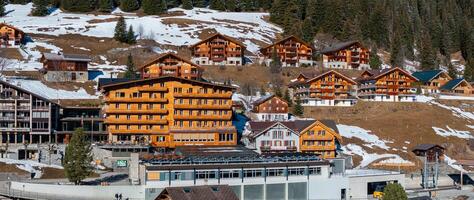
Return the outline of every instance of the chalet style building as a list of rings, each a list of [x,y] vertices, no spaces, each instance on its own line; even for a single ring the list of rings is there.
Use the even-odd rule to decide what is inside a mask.
[[[422,94],[438,94],[442,91],[439,89],[447,83],[451,81],[452,79],[446,71],[442,70],[426,70],[428,71],[423,71],[415,72],[411,75],[413,76],[419,80],[420,85]]]
[[[190,49],[192,53],[192,57],[191,61],[198,65],[227,65],[240,66],[245,64],[244,55],[246,48],[244,44],[237,40],[227,36],[217,33],[191,46]]]
[[[263,55],[260,60],[260,63],[265,63],[268,67],[272,61],[272,57],[274,50],[276,53],[280,59],[283,67],[297,67],[305,65],[313,66],[314,62],[313,61],[313,54],[314,50],[311,44],[309,44],[298,38],[294,36],[290,36],[265,47],[260,50],[260,53]]]
[[[354,41],[348,41],[350,42],[339,43],[332,46],[326,48],[321,51],[321,53],[323,56],[323,65],[325,68],[342,69],[356,69],[361,70],[370,69],[369,60],[369,50],[361,45],[361,43]]]
[[[65,54],[59,53],[44,53],[40,60],[43,64],[43,70],[45,80],[49,82],[84,82],[88,80],[88,63],[92,60],[86,55]]]
[[[0,80],[0,133],[1,131],[0,139],[1,143],[18,144],[46,143],[51,141],[51,134],[56,128],[57,120],[59,116],[59,106],[55,103],[36,94],[34,94],[8,81]]]
[[[364,71],[361,75],[357,80],[359,83],[358,90],[357,94],[360,99],[370,101],[404,102],[411,102],[416,101],[416,88],[412,85],[419,80],[415,77],[414,77],[408,72],[400,68],[396,67],[382,70],[370,70]]]
[[[331,70],[309,78],[311,76],[309,75],[300,74],[295,82],[290,83],[289,87],[293,96],[293,100],[295,101],[299,99],[304,106],[351,106],[355,104],[357,100],[354,94],[357,83],[355,81],[339,72]]]
[[[253,102],[253,107],[252,112],[255,116],[255,121],[285,121],[289,120],[288,105],[286,101],[281,98],[274,95],[268,95],[260,98]]]
[[[166,53],[151,61],[139,68],[142,78],[154,78],[162,76],[174,76],[183,78],[188,79],[197,80],[201,79],[202,74],[202,70],[200,66],[193,63],[173,53]]]
[[[236,129],[232,124],[232,101],[231,97],[235,88],[228,86],[170,76],[163,76],[156,78],[144,79],[118,83],[112,83],[101,86],[105,103],[102,110],[105,115],[105,122],[109,136],[109,141],[113,143],[150,144],[155,147],[166,148],[174,148],[180,146],[198,145],[215,146],[237,145]]]
[[[20,46],[23,42],[25,37],[25,33],[21,30],[11,25],[4,23],[0,23],[0,48],[11,47],[16,47]]]
[[[474,94],[474,87],[468,82],[465,79],[461,78],[457,78],[459,79],[455,79],[451,80],[442,86],[440,89],[441,94],[449,95],[468,96],[473,96]]]
[[[243,135],[242,142],[249,148],[254,150],[259,153],[279,153],[298,152],[319,154],[324,158],[334,158],[337,154],[337,146],[343,140],[339,133],[335,122],[331,120],[294,120],[296,121],[274,122],[256,122],[252,121],[247,123]]]

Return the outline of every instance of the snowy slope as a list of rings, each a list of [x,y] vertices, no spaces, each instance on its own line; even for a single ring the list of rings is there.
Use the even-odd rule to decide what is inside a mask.
[[[84,88],[79,88],[75,91],[70,91],[58,89],[58,90],[49,87],[38,80],[22,79],[16,79],[12,78],[7,80],[7,82],[29,91],[42,97],[48,99],[99,99],[98,95],[92,95],[88,94]]]
[[[183,45],[190,45],[199,41],[198,34],[204,30],[213,29],[221,33],[241,40],[248,46],[248,50],[252,52],[257,52],[259,47],[255,42],[250,40],[256,40],[267,43],[271,43],[271,38],[274,38],[276,33],[282,32],[282,29],[262,19],[269,13],[250,13],[220,12],[208,9],[198,8],[191,10],[187,10],[176,8],[168,11],[183,13],[178,16],[165,17],[151,16],[138,17],[134,15],[125,15],[127,24],[133,26],[136,33],[142,32],[142,35],[147,38],[156,40],[158,43],[178,46]],[[6,6],[7,16],[1,18],[4,21],[18,27],[27,33],[37,33],[53,35],[70,34],[79,34],[87,36],[100,37],[113,37],[114,29],[116,23],[113,19],[122,13],[106,15],[76,14],[65,13],[58,9],[48,16],[42,17],[36,17],[28,16],[32,8],[32,3],[24,5],[10,4]]]

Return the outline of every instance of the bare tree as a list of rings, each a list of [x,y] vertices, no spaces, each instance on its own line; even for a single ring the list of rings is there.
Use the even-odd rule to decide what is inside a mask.
[[[144,33],[144,28],[142,24],[141,23],[138,27],[138,31],[139,39],[144,39],[142,38]]]
[[[0,77],[4,76],[3,75],[3,73],[6,67],[8,67],[11,63],[12,65],[12,61],[7,58],[6,57],[5,53],[2,51],[0,51]]]

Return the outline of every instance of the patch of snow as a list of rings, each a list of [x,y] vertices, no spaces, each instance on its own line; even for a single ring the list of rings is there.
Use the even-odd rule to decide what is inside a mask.
[[[428,103],[426,102],[430,102],[435,98],[433,97],[422,95],[417,95],[416,97],[416,101],[419,102]]]
[[[450,100],[474,100],[474,97],[472,96],[463,96],[447,95],[441,95],[440,94],[439,99]]]
[[[80,88],[75,91],[70,91],[58,89],[51,88],[44,84],[39,80],[35,80],[15,78],[9,78],[5,80],[10,83],[33,93],[47,99],[99,99],[98,95],[94,95],[88,94],[84,88]]]
[[[432,101],[428,103],[430,103],[438,106],[452,111],[453,115],[458,117],[461,118],[467,119],[474,120],[474,113],[468,112],[456,107],[449,106],[433,101]]]
[[[398,157],[389,158],[381,161],[377,163],[382,164],[413,164],[414,166],[414,163],[410,161],[404,159],[398,156]]]
[[[474,138],[469,131],[461,131],[453,129],[448,126],[447,125],[447,130],[440,128],[436,127],[432,127],[436,134],[445,137],[452,136],[465,139],[469,139]]]
[[[455,162],[456,164],[456,160],[455,160],[451,158],[446,155],[444,155],[444,162],[450,166],[451,167],[459,171],[461,171],[465,172],[467,171],[463,169],[462,166],[454,164]]]
[[[412,143],[409,141],[404,141],[404,143],[408,144]]]
[[[369,144],[365,144],[363,145],[368,147],[373,148],[373,146],[376,146],[383,149],[388,150],[390,147],[386,145],[386,143],[390,143],[390,141],[382,140],[377,136],[373,134],[372,135],[370,130],[366,130],[362,128],[356,126],[352,126],[340,124],[338,124],[337,127],[341,136],[348,138],[352,138],[354,137],[360,139]]]
[[[361,146],[354,144],[349,144],[344,146],[343,145],[342,149],[345,154],[352,155],[358,155],[362,157],[362,160],[360,164],[355,168],[361,168],[366,167],[370,164],[376,160],[383,158],[389,158],[400,159],[402,160],[399,155],[393,154],[383,154],[369,153],[362,148]]]
[[[92,51],[90,49],[83,47],[77,47],[73,45],[71,45],[71,47],[77,49],[85,51]]]
[[[468,127],[472,129],[474,129],[474,125],[465,125]]]
[[[50,167],[50,168],[63,169],[63,167],[58,165],[49,165],[41,163],[31,160],[18,160],[6,158],[0,158],[0,162],[2,162],[6,164],[9,164],[16,165],[16,167],[27,172],[31,173],[35,173],[35,177],[33,178],[39,178],[43,175],[42,174],[41,168]]]

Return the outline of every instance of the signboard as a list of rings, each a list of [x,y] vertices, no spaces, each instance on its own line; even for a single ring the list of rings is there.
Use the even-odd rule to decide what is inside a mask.
[[[128,165],[128,161],[126,160],[117,160],[116,164],[118,168],[119,167],[127,167]]]

